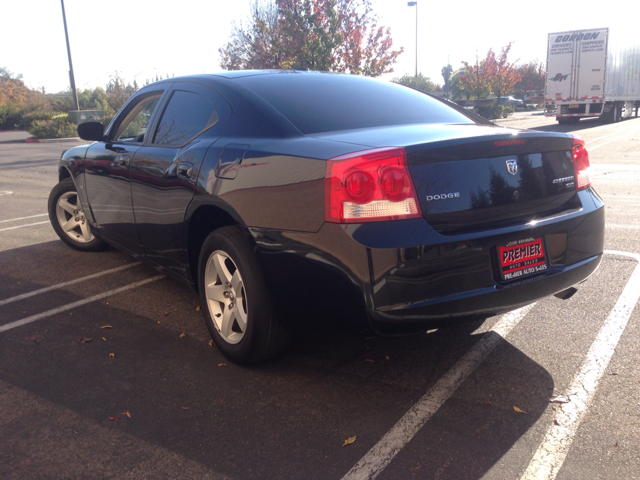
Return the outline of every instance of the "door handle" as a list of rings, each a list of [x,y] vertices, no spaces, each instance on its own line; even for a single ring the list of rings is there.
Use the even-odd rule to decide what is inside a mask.
[[[192,174],[193,170],[193,164],[186,162],[184,163],[180,163],[178,167],[177,174],[179,176],[187,178],[190,178]]]

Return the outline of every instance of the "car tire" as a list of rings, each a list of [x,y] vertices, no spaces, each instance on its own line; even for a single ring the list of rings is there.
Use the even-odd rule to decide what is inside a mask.
[[[207,237],[200,252],[198,274],[198,285],[205,322],[216,345],[221,352],[232,361],[239,364],[251,364],[274,356],[286,346],[290,337],[290,333],[274,313],[267,285],[256,257],[249,242],[239,227],[227,226],[216,230]]]
[[[48,212],[50,221],[55,231],[62,241],[72,248],[81,251],[100,251],[106,248],[107,244],[101,239],[97,237],[93,234],[87,221],[74,183],[71,178],[66,178],[57,184],[51,191],[48,202]]]

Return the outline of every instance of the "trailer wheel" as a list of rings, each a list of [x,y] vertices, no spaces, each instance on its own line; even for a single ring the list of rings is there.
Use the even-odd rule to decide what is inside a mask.
[[[556,117],[557,122],[561,125],[569,124],[571,119],[570,117]]]

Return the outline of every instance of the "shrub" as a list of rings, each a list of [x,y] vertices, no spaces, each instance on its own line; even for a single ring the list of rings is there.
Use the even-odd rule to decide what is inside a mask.
[[[514,113],[514,107],[510,106],[503,106],[502,113],[501,111],[501,118],[506,118],[510,115]],[[496,117],[496,118],[500,118],[500,117]]]
[[[513,108],[497,104],[491,105],[480,105],[477,109],[477,113],[483,117],[487,119],[491,119],[506,118],[507,114],[513,113]],[[510,109],[510,112],[505,115],[505,109]]]
[[[0,105],[0,130],[9,130],[25,128],[22,117],[23,113],[23,109],[11,103],[6,103],[8,104]]]
[[[30,134],[35,138],[39,139],[56,138],[62,138],[77,137],[77,126],[69,120],[68,116],[65,114],[63,115],[58,115],[48,120],[35,120],[32,124],[29,130]]]
[[[22,114],[23,125],[26,130],[30,130],[32,126],[35,121],[51,120],[56,114],[55,112],[51,111],[35,111],[31,112]]]

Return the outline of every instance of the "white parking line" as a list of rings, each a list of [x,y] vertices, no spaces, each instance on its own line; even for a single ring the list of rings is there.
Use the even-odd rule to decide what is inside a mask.
[[[51,223],[48,221],[44,221],[46,222],[40,222],[36,223],[28,224],[17,226],[0,229],[0,232],[10,230],[26,227],[45,224]]]
[[[635,258],[639,263],[635,268],[622,293],[598,334],[588,353],[580,371],[572,383],[568,395],[570,402],[562,405],[561,411],[556,417],[557,424],[550,425],[543,441],[534,455],[521,480],[553,480],[562,466],[578,428],[593,398],[600,379],[607,367],[619,340],[640,297],[640,255],[626,252],[612,251],[604,251],[608,254],[626,256]]]
[[[126,265],[107,270],[86,276],[40,289],[2,300],[0,300],[0,306],[17,301],[19,301],[34,296],[71,285],[89,280],[113,273],[119,272],[136,266],[140,265],[140,262],[136,262],[131,264]]]
[[[615,135],[619,135],[621,133],[620,131],[616,131],[616,132],[593,139],[586,142],[586,146],[589,147],[591,143],[596,142],[602,139],[610,137]]]
[[[40,214],[22,217],[11,219],[4,220],[0,220],[0,223],[12,222],[26,219],[44,216],[45,216],[49,215],[46,213],[44,214]]]
[[[609,141],[599,144],[595,146],[590,146],[586,149],[590,152],[600,147],[608,144],[634,134],[640,132],[640,129],[638,129],[622,135]]]
[[[357,480],[366,479],[370,480],[376,478],[399,452],[414,436],[455,391],[462,383],[483,361],[521,319],[525,317],[535,304],[527,306],[503,315],[497,325],[456,363],[392,428],[341,480]]]
[[[151,278],[140,281],[90,297],[35,315],[0,326],[0,333],[25,325],[50,316],[78,307],[98,300],[142,286],[166,277],[163,275],[158,275]]]

